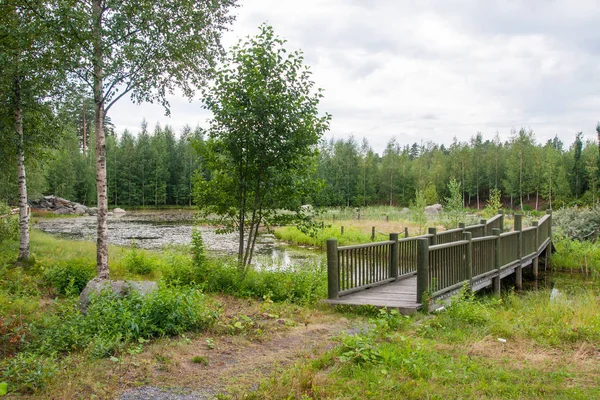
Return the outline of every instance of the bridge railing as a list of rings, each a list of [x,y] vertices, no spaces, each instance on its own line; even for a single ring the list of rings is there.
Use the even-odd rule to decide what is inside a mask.
[[[415,237],[399,239],[398,234],[390,234],[390,240],[376,243],[338,247],[336,239],[327,240],[328,278],[329,299],[334,299],[347,294],[417,274],[417,301],[421,301],[425,293],[433,298],[440,297],[455,291],[464,284],[472,285],[475,281],[482,280],[476,284],[483,285],[493,275],[495,289],[499,290],[499,281],[502,270],[515,266],[520,274],[521,259],[537,254],[551,236],[551,213],[545,216],[528,228],[522,229],[522,215],[515,215],[515,231],[502,233],[500,228],[490,228],[490,226],[504,226],[503,218],[501,214],[487,221],[482,220],[480,224],[437,233],[435,228],[430,228],[428,234]],[[486,234],[489,229],[491,234]]]
[[[485,222],[486,228],[486,235],[489,235],[488,236],[493,234],[493,229],[498,229],[502,232],[504,229],[504,214],[501,210],[499,213],[490,219]],[[480,221],[483,222],[484,220]]]
[[[500,268],[506,267],[512,265],[520,260],[519,249],[519,243],[520,231],[513,231],[500,234],[500,258],[499,262],[500,264]]]
[[[526,257],[531,255],[537,252],[538,248],[537,247],[537,236],[538,226],[531,226],[522,230],[522,257]]]
[[[436,244],[443,244],[462,240],[463,238],[464,228],[456,228],[440,232],[436,234]]]
[[[472,280],[480,279],[488,275],[496,270],[495,265],[495,249],[497,237],[495,236],[485,236],[487,237],[476,238],[472,240]]]

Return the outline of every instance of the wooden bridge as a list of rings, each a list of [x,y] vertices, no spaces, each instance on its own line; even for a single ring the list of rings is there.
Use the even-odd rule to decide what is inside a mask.
[[[514,215],[514,231],[504,232],[504,215],[500,213],[488,221],[481,219],[480,224],[469,226],[460,223],[458,228],[437,233],[436,228],[429,228],[428,234],[416,237],[400,238],[398,234],[392,233],[388,241],[357,245],[338,247],[336,238],[327,241],[328,279],[328,298],[326,302],[333,305],[370,305],[380,307],[396,308],[405,313],[410,313],[426,305],[428,310],[435,309],[439,303],[460,291],[465,285],[475,292],[492,285],[495,294],[500,294],[500,280],[515,273],[515,286],[522,289],[522,268],[531,267],[534,277],[538,274],[539,257],[543,255],[546,266],[551,248],[551,233],[552,216],[549,210],[539,221],[533,222],[531,227],[522,228],[522,215]]]

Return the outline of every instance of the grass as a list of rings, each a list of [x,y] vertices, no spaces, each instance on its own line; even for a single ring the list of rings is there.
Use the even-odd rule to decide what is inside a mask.
[[[35,394],[35,398],[112,398],[125,388],[146,385],[164,387],[209,387],[228,392],[220,398],[276,399],[455,398],[600,398],[600,375],[596,364],[600,339],[600,282],[596,273],[583,274],[578,254],[586,254],[590,272],[600,251],[594,244],[582,250],[575,243],[558,241],[552,266],[572,272],[552,277],[559,294],[548,289],[504,293],[502,299],[464,294],[445,311],[431,315],[400,316],[397,312],[372,309],[324,308],[317,301],[325,296],[325,273],[320,265],[301,270],[240,273],[233,261],[211,258],[198,267],[186,251],[155,252],[110,246],[111,277],[115,278],[160,280],[175,289],[172,295],[163,293],[149,304],[136,299],[119,302],[105,297],[91,313],[92,318],[76,313],[75,276],[85,279],[87,268],[95,262],[95,243],[61,239],[33,230],[31,238],[35,256],[28,265],[12,265],[19,248],[13,241],[0,244],[0,381],[9,380],[9,390]],[[344,221],[346,239],[370,241],[370,221]],[[180,313],[190,316],[184,324],[163,307],[177,303],[188,304]],[[397,230],[410,222],[393,220],[376,226],[383,232]],[[351,334],[338,333],[342,327],[351,328]],[[136,313],[145,310],[140,319]]]
[[[402,318],[384,313],[371,320],[371,330],[353,336],[341,335],[338,346],[331,351],[279,371],[270,378],[265,379],[257,391],[251,395],[251,399],[308,398],[322,399],[335,398],[355,399],[364,398],[391,399],[454,398],[597,398],[600,394],[596,352],[600,327],[600,315],[597,309],[598,292],[581,289],[572,296],[550,301],[549,291],[529,292],[519,295],[508,293],[500,300],[488,298],[479,299],[467,296],[444,312],[428,318],[418,315],[397,323],[390,324],[391,320]]]

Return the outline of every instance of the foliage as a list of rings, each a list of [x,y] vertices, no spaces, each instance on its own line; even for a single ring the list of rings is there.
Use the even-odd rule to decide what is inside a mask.
[[[53,357],[40,356],[35,354],[27,353],[18,353],[15,357],[11,358],[6,361],[2,377],[9,383],[8,387],[11,392],[32,393],[45,387],[50,379],[57,373],[59,367],[56,361]]]
[[[195,228],[192,232],[192,238],[190,247],[192,252],[194,266],[199,269],[202,269],[204,264],[206,260],[205,248],[201,232],[199,229]]]
[[[16,240],[18,237],[19,228],[17,215],[10,215],[11,209],[8,205],[0,201],[0,243],[5,240]]]
[[[195,199],[204,214],[216,214],[225,231],[238,230],[239,234],[238,262],[243,269],[251,263],[255,240],[259,227],[275,218],[288,215],[275,214],[276,210],[286,209],[298,212],[303,200],[315,187],[315,180],[311,179],[316,153],[316,147],[323,133],[328,129],[329,114],[319,118],[317,106],[322,95],[320,90],[314,91],[308,68],[304,66],[302,54],[298,51],[286,52],[283,40],[276,36],[270,26],[262,25],[258,35],[234,46],[224,66],[218,70],[215,85],[205,92],[205,106],[213,113],[207,142],[197,150],[204,158],[210,174],[207,178],[198,173],[195,183]]]
[[[424,192],[421,190],[417,190],[415,196],[415,200],[413,204],[411,204],[411,215],[412,219],[419,227],[419,234],[423,234],[426,228],[427,221],[427,217],[424,210],[427,205]]]
[[[484,210],[484,215],[489,218],[494,216],[498,214],[498,213],[502,208],[501,195],[501,191],[496,188],[492,188],[490,191],[489,197],[486,203]]]
[[[590,208],[571,207],[567,208],[563,208],[555,211],[552,216],[553,227],[554,227],[565,236],[571,238],[581,240],[588,238],[591,239],[598,237],[598,233],[600,228],[600,206],[595,206]]]
[[[154,271],[157,267],[157,261],[150,257],[146,251],[138,249],[133,241],[131,247],[131,251],[127,255],[124,260],[126,270],[132,274],[141,275],[147,275]]]
[[[461,184],[453,178],[448,182],[448,189],[450,193],[450,197],[447,197],[444,211],[444,215],[446,219],[445,227],[449,229],[456,228],[464,215],[463,197],[461,189]]]
[[[313,235],[304,233],[298,228],[294,226],[281,227],[275,229],[275,236],[279,239],[292,244],[301,245],[307,245],[321,248],[325,248],[327,240],[331,238],[337,238],[339,246],[354,244],[362,244],[371,241],[371,233],[363,232],[356,228],[350,227],[344,227],[344,234],[341,233],[341,227],[338,225],[331,225],[313,233]],[[376,233],[375,241],[388,240],[390,236],[377,232]]]
[[[223,262],[223,260],[214,260],[209,266],[202,282],[204,289],[208,292],[217,292],[230,294],[243,297],[252,297],[262,299],[268,298],[273,301],[287,301],[293,303],[306,305],[313,304],[326,296],[326,274],[325,267],[319,264],[298,266],[286,269],[258,270],[250,268],[242,275],[236,265],[232,263]]]
[[[44,274],[46,279],[54,286],[59,293],[64,295],[79,294],[85,287],[89,280],[95,277],[95,264],[88,259],[79,258],[59,263],[55,266],[46,270]]]

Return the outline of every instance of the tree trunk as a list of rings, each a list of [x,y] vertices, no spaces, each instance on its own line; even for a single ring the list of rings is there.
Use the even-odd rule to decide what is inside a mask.
[[[28,260],[30,253],[29,226],[29,217],[27,199],[26,176],[25,169],[24,142],[21,95],[21,79],[17,77],[14,81],[15,101],[14,115],[15,119],[15,129],[19,139],[17,155],[18,177],[19,203],[19,219],[20,241],[18,261]]]
[[[96,151],[96,162],[97,172],[96,176],[97,184],[97,205],[98,209],[97,220],[97,272],[98,278],[105,279],[109,279],[108,249],[108,226],[107,219],[108,207],[106,165],[106,148],[104,126],[104,112],[103,75],[103,56],[101,26],[102,24],[102,0],[93,0],[92,4],[93,24],[93,53],[94,51],[93,64],[94,88],[93,86],[95,109]]]

